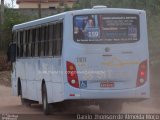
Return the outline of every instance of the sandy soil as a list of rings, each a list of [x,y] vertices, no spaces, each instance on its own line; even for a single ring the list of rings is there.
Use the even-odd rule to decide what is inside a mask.
[[[9,87],[4,86],[0,86],[0,113],[8,113],[25,114],[43,114],[42,110],[42,106],[40,105],[33,105],[31,108],[24,106],[21,105],[20,98],[15,96],[12,96],[11,92],[11,88]],[[147,100],[140,102],[123,103],[123,108],[121,112],[122,113],[160,113],[160,98],[158,97],[154,97]],[[71,107],[65,111],[62,112],[65,113],[100,113],[98,106],[83,107],[79,107],[78,109],[73,106],[74,107]]]
[[[10,78],[11,76],[10,77],[11,73],[10,71],[0,71],[0,85],[11,86]]]

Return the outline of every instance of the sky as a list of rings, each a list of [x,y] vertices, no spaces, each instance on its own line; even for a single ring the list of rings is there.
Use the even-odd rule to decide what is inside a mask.
[[[13,1],[13,6],[14,8],[18,8],[18,5],[16,4],[16,0],[8,0],[4,0],[4,1],[7,6],[12,8],[12,1]]]

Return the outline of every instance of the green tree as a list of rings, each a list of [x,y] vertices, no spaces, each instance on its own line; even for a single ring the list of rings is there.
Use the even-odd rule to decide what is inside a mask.
[[[0,51],[2,52],[6,52],[8,46],[7,46],[11,40],[12,32],[12,27],[17,24],[19,24],[23,22],[28,21],[32,18],[31,17],[22,15],[17,12],[13,11],[13,10],[6,7],[4,13],[5,14],[4,19],[4,23],[0,26],[2,31],[1,43],[2,43],[0,46]]]

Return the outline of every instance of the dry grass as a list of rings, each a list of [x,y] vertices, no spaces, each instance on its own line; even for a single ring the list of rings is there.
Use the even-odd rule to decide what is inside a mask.
[[[5,54],[1,54],[0,57],[0,71],[6,71],[11,70],[11,65],[8,61],[7,63],[7,56]]]
[[[11,72],[9,71],[1,71],[0,74],[0,85],[11,86]]]

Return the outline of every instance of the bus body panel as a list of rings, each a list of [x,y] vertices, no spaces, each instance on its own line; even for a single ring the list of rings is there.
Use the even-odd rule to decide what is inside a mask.
[[[69,53],[64,54],[65,59],[64,60],[64,65],[68,61],[74,64],[76,68],[79,82],[79,88],[73,88],[68,82],[66,74],[65,77],[65,91],[69,91],[65,97],[70,99],[71,98],[80,99],[97,98],[97,94],[100,94],[101,97],[112,98],[148,98],[150,93],[149,84],[150,83],[149,78],[149,56],[148,47],[147,26],[146,15],[144,11],[134,11],[130,13],[130,11],[109,11],[107,10],[100,13],[112,13],[119,14],[117,13],[131,14],[135,14],[139,16],[140,31],[140,37],[139,41],[131,43],[109,44],[93,44],[77,43],[71,40],[73,36],[69,36],[69,32],[73,32],[73,26],[68,30],[67,35],[65,43],[66,44],[65,51],[69,51]],[[143,61],[147,61],[147,79],[145,84],[139,87],[136,86],[137,79],[139,66]],[[99,83],[105,81],[114,81],[114,87],[101,87]],[[65,19],[74,23],[72,15]],[[80,13],[72,13],[75,15],[84,15],[89,13],[78,12]],[[84,81],[87,85],[85,87],[81,86]],[[108,52],[104,51],[108,47],[110,51]],[[75,97],[72,97],[68,94],[75,94]],[[102,74],[100,75],[96,74],[93,72],[98,72]],[[103,97],[105,91],[107,96]],[[91,14],[100,14],[95,12]],[[69,23],[67,27],[68,29],[70,24]],[[71,91],[68,90],[68,86],[69,87]]]
[[[143,42],[137,42],[136,44],[132,49],[132,46],[126,47],[126,45],[118,45],[118,47],[123,48],[119,50],[116,50],[117,46],[110,46],[109,48],[114,49],[115,47],[115,51],[119,51],[118,53],[106,53],[100,52],[105,50],[105,46],[103,45],[99,46],[97,45],[97,49],[96,48],[86,47],[80,49],[80,47],[72,47],[67,51],[72,51],[70,57],[68,54],[68,59],[65,61],[69,61],[75,64],[76,68],[79,73],[78,75],[79,81],[87,81],[88,85],[86,89],[106,89],[104,88],[100,88],[100,86],[99,82],[102,81],[108,80],[109,81],[113,81],[117,82],[115,88],[110,88],[113,89],[122,89],[135,88],[136,86],[137,75],[139,66],[140,63],[146,60],[149,62],[149,60],[145,53],[147,50],[143,44]],[[85,62],[77,62],[78,59],[83,59],[81,58],[85,59]],[[90,54],[88,51],[88,49],[93,51]],[[73,51],[79,51],[81,52],[76,52],[75,56]],[[111,56],[104,56],[102,55],[107,55],[105,54],[113,55]],[[122,53],[124,52],[128,52],[128,51],[133,53]],[[98,49],[99,47],[100,49],[99,55],[98,53],[99,49]],[[126,48],[123,50],[124,46]],[[136,50],[135,52],[135,47],[136,46]],[[125,83],[125,85],[122,84]]]
[[[37,101],[42,104],[42,91],[41,93],[42,87],[42,81],[44,81],[46,85],[48,98],[48,103],[51,103],[60,101],[64,100],[63,95],[63,77],[62,72],[59,72],[62,70],[61,66],[62,68],[61,62],[62,56],[51,56],[43,57],[36,56],[32,57],[25,57],[17,58],[15,63],[14,64],[12,76],[12,83],[13,95],[18,95],[18,79],[20,80],[22,88],[22,98],[25,98],[31,100]],[[36,27],[40,27],[42,23],[42,25],[44,25],[56,23],[63,20],[65,16],[64,12],[61,14],[41,19],[39,20],[35,20],[30,22],[24,23],[17,25],[14,26],[12,30],[13,32],[17,31],[21,31],[35,28]]]
[[[16,66],[16,74],[17,80],[12,81],[13,83],[13,85],[17,85],[18,81],[18,78],[20,78],[22,87],[23,98],[26,98],[32,100],[38,101],[42,104],[41,93],[42,80],[45,80],[48,93],[48,102],[50,103],[60,101],[63,99],[62,92],[62,79],[63,75],[60,74],[62,74],[60,71],[61,67],[60,65],[61,59],[59,58],[45,58],[45,61],[42,57],[41,59],[37,58],[34,59],[30,58],[30,60],[21,59],[17,59]],[[17,91],[17,86],[16,86],[14,91]],[[17,93],[14,94],[17,95]],[[54,97],[55,96],[57,97]]]
[[[120,99],[138,99],[139,97],[139,99],[143,98],[141,99],[149,98],[150,96],[150,92],[148,90],[149,85],[147,82],[146,84],[138,88],[127,89],[121,90],[92,90],[80,89],[74,88],[68,84],[65,84],[65,98],[64,98],[65,100],[80,99],[111,99],[113,98],[118,99],[122,98]],[[75,96],[70,96],[70,94],[75,94]]]

